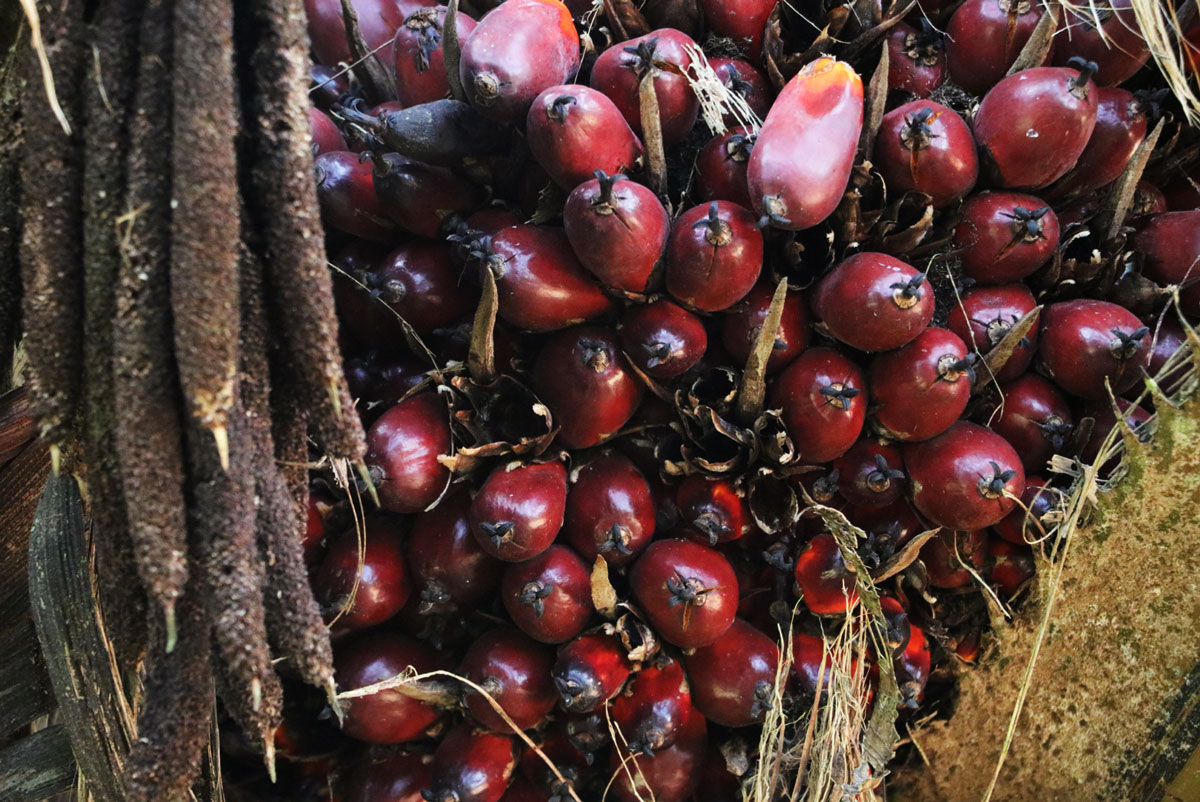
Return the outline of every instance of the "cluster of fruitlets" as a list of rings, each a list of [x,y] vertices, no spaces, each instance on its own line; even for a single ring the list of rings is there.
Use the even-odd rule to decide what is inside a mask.
[[[349,523],[350,501],[314,475],[306,553],[313,588],[332,628],[338,687],[344,694],[405,673],[443,672],[401,687],[345,697],[340,732],[300,701],[276,737],[280,754],[310,792],[352,802],[483,802],[614,798],[709,802],[737,799],[768,709],[810,710],[822,679],[823,635],[837,631],[875,574],[882,603],[890,661],[903,717],[936,710],[938,666],[976,660],[987,615],[981,583],[1010,601],[1027,585],[1066,479],[1047,470],[1053,455],[1093,461],[1120,412],[1134,430],[1150,417],[1136,394],[1184,342],[1200,311],[1200,197],[1186,175],[1190,129],[1173,119],[1124,0],[1095,19],[1066,12],[1057,36],[1042,4],[1020,0],[923,1],[902,21],[828,16],[838,27],[814,42],[808,23],[770,0],[590,4],[527,0],[445,6],[356,0],[357,20],[334,0],[307,0],[314,61],[311,117],[317,180],[349,384],[367,432],[367,464],[380,507]],[[857,545],[826,528],[831,513],[861,530]],[[790,671],[777,686],[781,631],[790,631]],[[740,778],[725,767],[735,741],[745,757]],[[1171,146],[1147,160],[1155,137]]]

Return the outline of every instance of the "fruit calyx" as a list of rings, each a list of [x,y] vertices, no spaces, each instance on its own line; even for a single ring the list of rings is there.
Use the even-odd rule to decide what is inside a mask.
[[[593,173],[599,185],[599,194],[590,201],[590,209],[600,215],[609,215],[614,214],[617,208],[613,194],[613,186],[617,181],[626,180],[626,176],[618,173],[611,176],[607,175],[603,170],[597,169]]]
[[[953,382],[964,376],[970,381],[974,381],[974,365],[977,360],[977,354],[971,353],[959,359],[955,354],[946,354],[939,358],[938,365],[939,380]]]
[[[619,524],[613,524],[606,533],[605,540],[598,545],[597,549],[601,554],[614,551],[621,555],[627,556],[634,553],[629,545],[632,541],[633,537],[632,531],[627,527]]]
[[[1076,56],[1069,59],[1068,65],[1078,70],[1079,74],[1069,82],[1069,90],[1077,99],[1086,100],[1088,92],[1087,87],[1092,77],[1099,69],[1098,63]]]
[[[944,48],[940,37],[927,18],[921,17],[921,31],[906,34],[903,51],[907,56],[924,66],[933,66],[937,64]]]
[[[714,247],[721,247],[729,244],[732,240],[732,228],[719,217],[719,206],[717,200],[709,203],[707,216],[693,224],[693,228],[705,227],[705,240]]]
[[[577,104],[577,99],[571,95],[559,95],[552,103],[546,111],[547,117],[551,120],[561,124],[565,122],[571,107]]]
[[[440,47],[442,36],[441,27],[437,20],[438,9],[431,7],[423,7],[409,15],[404,23],[404,27],[417,33],[419,49],[415,56],[415,66],[418,72],[423,72],[430,67],[430,60],[432,53]]]
[[[791,222],[787,216],[787,205],[779,195],[764,195],[762,199],[763,216],[757,221],[756,226],[761,229],[774,225],[782,227],[788,226]]]
[[[731,531],[729,527],[719,520],[713,512],[705,512],[695,518],[691,523],[694,528],[708,538],[710,545],[715,547],[723,537],[728,537]]]
[[[526,583],[518,596],[518,602],[532,607],[536,617],[542,617],[545,610],[545,599],[549,597],[555,588],[552,584],[543,583],[535,580]]]
[[[1148,327],[1143,326],[1129,333],[1116,329],[1111,330],[1114,337],[1109,346],[1109,351],[1114,358],[1124,361],[1136,355],[1141,347],[1143,339],[1149,331]]]
[[[836,382],[820,388],[819,393],[826,397],[826,403],[839,409],[848,411],[850,406],[850,400],[858,396],[862,391],[843,382]]]
[[[900,132],[900,142],[908,150],[915,152],[929,148],[932,144],[932,140],[938,136],[933,133],[931,123],[935,121],[940,114],[929,107],[925,107],[906,117],[904,125]]]
[[[1003,498],[1005,484],[1016,476],[1017,471],[1012,469],[1002,471],[999,465],[994,461],[988,461],[993,471],[992,477],[982,476],[978,484],[978,490],[983,497],[992,500]]]
[[[890,467],[884,455],[875,454],[875,469],[868,474],[865,480],[867,487],[874,492],[883,493],[890,489],[892,480],[902,480],[905,476],[904,472]]]
[[[926,281],[926,273],[918,273],[907,281],[894,283],[889,287],[893,290],[892,300],[900,309],[907,309],[916,305],[921,298],[920,286]]]
[[[755,134],[738,133],[731,136],[725,145],[726,157],[736,162],[742,163],[748,161],[754,145],[756,138]]]
[[[497,547],[509,542],[513,539],[515,531],[515,523],[511,521],[500,521],[498,522],[481,522],[479,525],[483,532],[492,542]]]
[[[1011,213],[1004,213],[1012,222],[1013,239],[1007,248],[1001,250],[994,261],[1004,257],[1013,246],[1022,242],[1029,243],[1044,239],[1044,217],[1050,211],[1050,207],[1042,207],[1032,210],[1022,206],[1015,206]]]
[[[623,51],[634,55],[635,58],[631,65],[640,81],[655,65],[655,60],[658,38],[654,37],[639,43],[635,46],[624,46]]]
[[[608,349],[604,342],[586,339],[580,339],[579,344],[583,352],[583,360],[584,364],[598,374],[604,372],[609,368],[611,361]]]

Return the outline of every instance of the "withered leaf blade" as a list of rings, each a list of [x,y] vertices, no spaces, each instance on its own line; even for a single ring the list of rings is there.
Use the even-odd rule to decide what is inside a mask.
[[[1061,9],[1060,4],[1052,0],[1039,20],[1025,45],[1022,49],[1012,67],[1008,70],[1007,75],[1011,76],[1021,71],[1042,65],[1049,54],[1058,25],[1058,21]]]
[[[627,659],[634,663],[645,662],[659,652],[660,646],[657,639],[652,630],[648,627],[635,614],[625,613],[618,618],[615,625],[611,625],[612,631],[608,634],[616,634],[620,640],[627,653]]]
[[[1000,371],[1007,363],[1021,342],[1028,334],[1037,321],[1043,307],[1039,305],[1022,317],[996,345],[982,358],[989,371],[983,371],[977,372],[977,381],[981,381],[983,376],[989,372],[993,375]]]
[[[744,423],[750,423],[756,420],[762,411],[766,390],[766,372],[769,359],[773,352],[787,297],[788,284],[785,278],[778,282],[765,320],[759,332],[741,377],[741,386],[737,399],[737,419]]]
[[[590,577],[590,587],[592,603],[596,610],[604,617],[610,619],[615,618],[618,599],[617,593],[610,581],[608,565],[603,555],[597,555]]]
[[[775,534],[786,530],[798,520],[800,515],[799,501],[789,481],[769,474],[751,479],[748,497],[749,508],[756,523],[766,534]]]
[[[888,78],[890,67],[889,48],[886,40],[881,47],[880,61],[867,86],[866,113],[860,143],[860,155],[870,158],[885,113],[888,88]]]
[[[872,574],[872,580],[878,584],[898,574],[903,571],[916,560],[924,543],[940,532],[940,528],[934,528],[917,534],[898,552]]]
[[[468,357],[468,363],[471,376],[476,383],[488,383],[494,380],[496,375],[495,366],[494,331],[498,308],[498,295],[495,277],[491,270],[486,268],[481,271],[482,275],[482,292],[473,322]]]
[[[482,459],[510,454],[517,456],[538,456],[548,448],[556,432],[550,411],[533,392],[511,376],[501,375],[489,383],[478,383],[467,377],[457,376],[450,380],[451,392],[446,392],[452,415],[452,427],[460,445],[453,456],[438,459],[453,472],[467,472]]]
[[[759,447],[760,452],[771,462],[781,467],[789,465],[796,459],[796,452],[795,447],[782,421],[782,414],[780,410],[766,410],[755,422],[753,428]]]
[[[1100,218],[1107,219],[1106,236],[1110,240],[1117,235],[1133,202],[1139,180],[1164,128],[1166,118],[1161,118],[1150,135],[1146,137],[1138,147],[1119,179],[1115,183]]]

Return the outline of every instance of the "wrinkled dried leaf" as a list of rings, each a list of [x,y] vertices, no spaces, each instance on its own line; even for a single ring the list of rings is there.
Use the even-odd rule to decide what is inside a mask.
[[[1029,332],[1037,321],[1043,307],[1039,305],[1017,321],[1005,336],[982,358],[993,375],[1002,369],[1009,360],[1023,338],[1027,336]],[[977,375],[977,381],[987,377],[988,371],[979,371]]]
[[[611,619],[615,618],[618,595],[611,582],[609,576],[608,564],[602,555],[597,555],[590,577],[591,598],[593,605],[598,612],[605,617]]]
[[[768,534],[774,534],[787,530],[800,518],[800,506],[795,491],[790,482],[770,474],[751,479],[748,495],[748,502],[751,513],[758,527]]]
[[[1053,1],[1048,3],[1045,11],[1042,15],[1025,45],[1022,49],[1012,67],[1008,70],[1007,75],[1013,75],[1018,72],[1044,64],[1052,46],[1061,10],[1059,3]]]
[[[899,552],[894,555],[872,575],[873,582],[878,584],[902,572],[916,560],[924,543],[940,532],[940,527],[916,534]]]
[[[774,350],[777,334],[782,318],[788,290],[788,284],[786,279],[779,281],[773,295],[767,316],[759,332],[741,377],[741,386],[737,399],[737,419],[744,423],[750,423],[756,420],[762,411],[766,390],[766,371],[768,362]]]

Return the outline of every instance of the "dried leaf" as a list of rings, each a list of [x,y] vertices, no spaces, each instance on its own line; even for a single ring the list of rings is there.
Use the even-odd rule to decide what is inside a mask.
[[[443,60],[448,84],[452,98],[462,101],[466,101],[466,94],[462,84],[460,69],[461,48],[457,30],[458,0],[448,0],[442,28],[442,40]]]
[[[877,584],[901,572],[915,561],[924,543],[941,531],[939,527],[916,534],[899,552],[894,555],[872,575],[873,582]]]
[[[791,483],[772,474],[767,474],[751,480],[748,495],[748,502],[751,513],[758,527],[768,534],[774,534],[785,531],[793,525],[800,517],[800,505]]]
[[[1115,237],[1123,224],[1134,198],[1137,184],[1162,132],[1166,118],[1160,119],[1150,135],[1143,140],[1131,158],[1120,178],[1115,182],[1101,216],[1109,221],[1106,230],[1106,236],[1109,240]]]
[[[865,158],[870,158],[874,150],[875,141],[885,113],[888,90],[888,78],[890,67],[889,49],[886,40],[881,47],[880,61],[867,86],[866,113],[860,144],[860,155]]]
[[[598,612],[605,617],[611,619],[615,618],[618,596],[610,581],[608,565],[603,555],[597,555],[590,579],[591,597],[593,605]]]
[[[756,420],[762,412],[766,389],[766,382],[765,378],[768,362],[774,350],[778,331],[782,318],[788,290],[788,283],[784,278],[777,285],[766,317],[753,346],[741,378],[741,386],[737,400],[737,419],[748,424]]]
[[[482,271],[482,293],[473,322],[468,358],[468,363],[471,376],[476,383],[488,383],[494,380],[496,375],[495,367],[494,330],[498,308],[498,295],[494,273],[485,267]]]
[[[1025,45],[1006,75],[1013,75],[1021,71],[1042,65],[1046,60],[1052,46],[1055,33],[1058,27],[1058,21],[1061,10],[1060,3],[1052,1],[1047,4],[1046,10],[1042,15]]]
[[[992,375],[1001,370],[1011,357],[1020,343],[1026,336],[1037,321],[1043,307],[1039,305],[1032,310],[1015,323],[1009,331],[983,358]],[[977,381],[986,376],[988,372],[984,371],[977,374]]]

